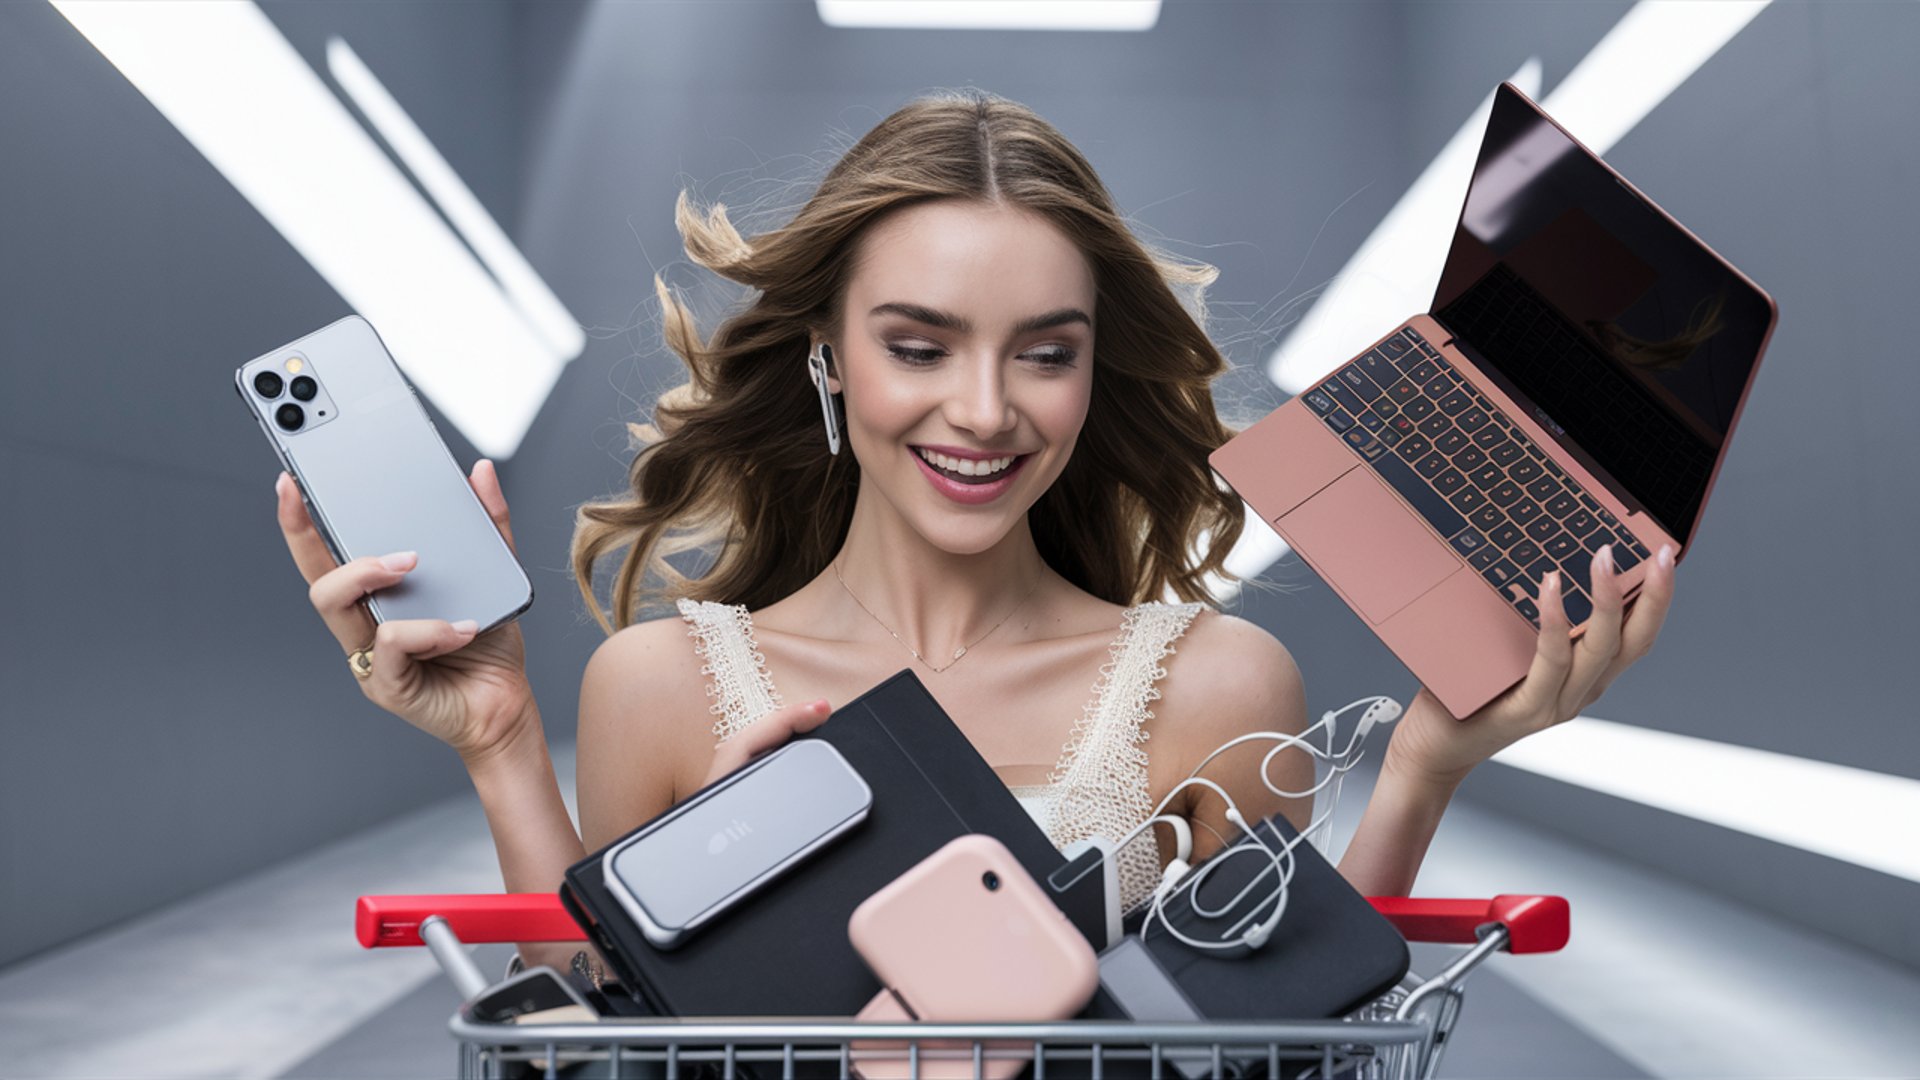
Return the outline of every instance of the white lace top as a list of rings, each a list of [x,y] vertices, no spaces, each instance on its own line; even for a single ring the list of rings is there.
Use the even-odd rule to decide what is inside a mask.
[[[1157,682],[1167,674],[1163,662],[1204,604],[1148,602],[1126,609],[1117,638],[1047,784],[1011,788],[1058,848],[1097,834],[1117,840],[1146,819],[1152,810],[1147,773],[1147,755],[1140,745],[1150,736],[1145,723],[1154,717],[1148,703],[1161,697]],[[751,618],[745,606],[681,599],[677,605],[704,663],[716,737],[723,741],[783,703],[755,642]],[[1160,878],[1160,866],[1151,831],[1141,834],[1118,854],[1122,909],[1129,910],[1150,897]]]

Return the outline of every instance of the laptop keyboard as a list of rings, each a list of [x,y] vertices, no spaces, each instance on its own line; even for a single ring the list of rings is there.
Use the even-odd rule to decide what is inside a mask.
[[[1418,332],[1408,327],[1306,393],[1306,404],[1428,522],[1493,588],[1538,629],[1540,582],[1556,569],[1562,572],[1564,606],[1574,626],[1592,614],[1590,563],[1593,552],[1612,542],[1617,569],[1624,572],[1650,556],[1647,548],[1467,380]]]

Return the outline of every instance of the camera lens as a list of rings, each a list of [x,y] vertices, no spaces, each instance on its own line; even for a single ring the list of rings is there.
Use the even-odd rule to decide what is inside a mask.
[[[986,888],[990,891],[997,891],[1000,885],[1000,880],[997,874],[991,870],[983,874],[982,881]]]
[[[254,390],[264,398],[271,399],[278,397],[281,393],[283,388],[283,382],[281,378],[276,372],[269,370],[264,370],[257,373],[253,381]]]
[[[291,380],[290,391],[293,397],[300,401],[310,401],[317,395],[317,383],[309,376],[302,375]]]
[[[298,430],[304,424],[304,412],[299,406],[289,402],[281,405],[275,412],[275,420],[282,429],[290,432]]]

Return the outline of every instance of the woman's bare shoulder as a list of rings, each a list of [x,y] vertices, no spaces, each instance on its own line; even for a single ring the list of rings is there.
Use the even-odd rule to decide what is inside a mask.
[[[1177,722],[1166,725],[1179,733],[1173,737],[1216,745],[1246,732],[1257,730],[1289,730],[1305,725],[1304,681],[1290,651],[1276,636],[1257,624],[1243,618],[1208,609],[1199,613],[1189,626],[1168,665],[1167,683],[1163,698]]]
[[[626,735],[647,738],[689,727],[710,744],[708,704],[701,657],[696,653],[686,622],[676,614],[635,623],[611,635],[595,649],[583,673],[580,720],[583,738],[590,726],[616,726]]]

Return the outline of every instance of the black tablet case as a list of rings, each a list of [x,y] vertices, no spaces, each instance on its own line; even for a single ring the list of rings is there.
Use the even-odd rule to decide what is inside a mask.
[[[871,787],[875,796],[868,820],[757,895],[698,931],[682,947],[666,952],[649,945],[602,883],[603,849],[568,869],[559,895],[627,987],[652,1011],[662,1016],[852,1016],[882,988],[848,940],[847,921],[859,903],[949,841],[967,833],[985,833],[1000,840],[1042,885],[1066,860],[910,670],[903,670],[840,709],[809,735],[833,744]],[[1047,891],[1097,950],[1104,945],[1105,917],[1098,875],[1091,875],[1067,892]]]
[[[1262,949],[1197,950],[1169,935],[1157,920],[1144,939],[1149,951],[1198,1011],[1208,1020],[1323,1019],[1344,1016],[1394,987],[1410,968],[1410,955],[1405,938],[1307,841],[1293,847],[1296,869],[1290,885],[1287,911]],[[1183,933],[1200,940],[1213,940],[1250,910],[1271,914],[1274,891],[1271,858],[1239,853],[1226,860],[1198,891],[1201,905],[1210,911],[1224,906],[1250,879],[1266,870],[1266,879],[1225,916],[1214,918],[1196,914],[1187,889],[1166,903],[1166,915]],[[1258,827],[1263,839],[1277,850],[1281,837],[1291,840],[1298,834],[1285,818],[1277,815]],[[1104,994],[1095,999],[1096,1015],[1125,1018]],[[1128,931],[1137,933],[1144,911],[1129,921]],[[1229,848],[1216,853],[1208,862],[1225,858]],[[1243,836],[1235,848],[1252,843]]]

